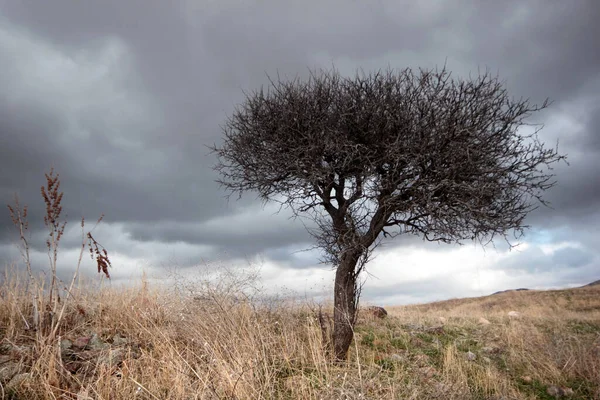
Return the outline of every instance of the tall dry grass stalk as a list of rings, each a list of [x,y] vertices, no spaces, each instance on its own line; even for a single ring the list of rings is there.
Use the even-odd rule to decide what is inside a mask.
[[[38,289],[36,286],[31,265],[30,250],[28,230],[29,225],[27,218],[28,207],[25,205],[21,207],[18,196],[15,193],[14,200],[14,205],[7,205],[11,219],[18,232],[18,238],[17,247],[18,247],[25,265],[28,276],[26,292],[30,293],[31,297],[32,313],[32,320],[33,326],[36,330],[40,330],[41,325],[40,321]],[[22,316],[27,329],[31,328],[25,316]]]

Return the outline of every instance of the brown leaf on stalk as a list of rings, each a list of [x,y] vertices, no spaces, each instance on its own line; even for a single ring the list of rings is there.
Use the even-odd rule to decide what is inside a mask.
[[[110,275],[108,269],[110,267],[112,267],[107,251],[102,245],[97,242],[89,231],[87,234],[91,258],[93,259],[95,254],[96,260],[98,273],[103,273],[110,280]]]

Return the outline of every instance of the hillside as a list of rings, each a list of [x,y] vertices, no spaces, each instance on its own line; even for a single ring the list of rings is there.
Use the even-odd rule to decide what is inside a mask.
[[[419,310],[426,313],[435,312],[447,312],[480,313],[484,311],[488,314],[502,313],[511,310],[521,310],[525,309],[528,314],[539,313],[545,315],[557,312],[561,313],[571,311],[600,311],[600,299],[595,299],[600,292],[600,288],[594,282],[585,286],[578,288],[555,290],[533,290],[527,289],[502,291],[486,296],[448,300],[410,306],[408,308]]]
[[[359,320],[348,364],[333,364],[324,348],[329,320],[325,318],[323,331],[316,316],[317,305],[274,300],[269,302],[231,301],[240,285],[224,282],[198,287],[193,296],[190,282],[173,288],[153,287],[143,282],[136,288],[82,287],[74,291],[75,299],[68,304],[55,341],[25,328],[24,319],[31,315],[29,299],[22,289],[24,282],[13,276],[0,286],[0,398],[21,399],[339,399],[552,399],[563,396],[573,399],[600,399],[600,286],[557,291],[516,291],[478,298],[458,299],[427,304],[388,308],[388,318],[377,319],[363,312]]]

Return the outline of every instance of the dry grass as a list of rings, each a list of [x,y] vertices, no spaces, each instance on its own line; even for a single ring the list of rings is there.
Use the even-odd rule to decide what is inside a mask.
[[[600,285],[566,290],[540,291],[514,291],[473,299],[460,299],[407,307],[399,307],[389,310],[391,315],[401,320],[428,325],[434,322],[436,317],[445,317],[445,333],[439,338],[444,344],[440,367],[450,384],[461,384],[471,397],[476,391],[481,394],[480,399],[498,393],[508,398],[554,398],[547,393],[548,385],[569,388],[574,391],[572,398],[600,399]],[[468,350],[480,356],[475,362],[469,362],[456,355]],[[508,316],[508,311],[517,311],[520,315],[514,319]],[[489,325],[480,324],[480,318],[488,319]]]
[[[362,318],[358,324],[349,362],[345,366],[331,363],[323,350],[320,323],[307,305],[275,301],[266,303],[250,300],[235,300],[230,291],[225,294],[206,285],[200,298],[176,290],[149,286],[143,282],[135,288],[76,289],[61,322],[57,340],[52,343],[36,343],[35,336],[24,329],[23,317],[30,313],[31,304],[17,273],[7,273],[0,291],[1,368],[18,363],[19,372],[30,372],[20,385],[5,386],[0,395],[14,399],[272,399],[523,399],[554,398],[546,393],[548,385],[568,387],[574,390],[573,399],[600,399],[600,286],[560,291],[507,293],[476,299],[454,300],[424,305],[391,308],[387,319],[378,320]],[[99,347],[69,352],[60,349],[60,342],[89,336],[95,332],[101,340]],[[508,319],[507,311],[520,311],[520,318]],[[467,350],[477,356],[472,362],[466,358]],[[480,317],[488,319],[492,324],[480,325]],[[117,343],[115,336],[128,339]],[[446,318],[443,328],[438,317]]]

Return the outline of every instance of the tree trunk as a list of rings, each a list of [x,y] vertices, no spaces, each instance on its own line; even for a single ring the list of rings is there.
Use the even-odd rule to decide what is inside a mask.
[[[357,289],[356,284],[355,268],[359,258],[360,253],[356,251],[350,251],[342,257],[341,262],[336,271],[334,299],[334,325],[333,340],[335,357],[337,361],[345,361],[347,358],[347,353],[353,338],[353,329],[355,320],[357,303],[356,294]]]

